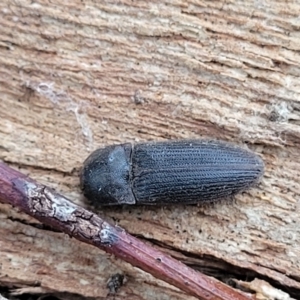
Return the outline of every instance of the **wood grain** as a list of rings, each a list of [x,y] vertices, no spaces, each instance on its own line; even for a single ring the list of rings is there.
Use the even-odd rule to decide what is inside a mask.
[[[299,219],[300,161],[299,157],[300,133],[300,68],[299,3],[295,1],[270,1],[264,2],[242,1],[227,2],[221,1],[82,1],[14,1],[2,0],[0,7],[0,159],[28,174],[37,180],[56,189],[83,206],[88,206],[80,194],[78,175],[82,162],[93,149],[114,143],[206,137],[226,140],[247,147],[261,155],[266,165],[265,176],[258,187],[231,200],[211,206],[141,207],[106,208],[99,211],[100,215],[171,254],[191,266],[230,284],[234,281],[248,282],[258,278],[296,299],[300,299],[300,224]],[[188,299],[184,293],[125,263],[51,230],[42,230],[37,222],[5,205],[0,205],[0,285],[17,293],[65,295],[106,299],[108,292],[105,282],[115,273],[124,273],[128,278],[126,283],[118,292],[114,299]]]

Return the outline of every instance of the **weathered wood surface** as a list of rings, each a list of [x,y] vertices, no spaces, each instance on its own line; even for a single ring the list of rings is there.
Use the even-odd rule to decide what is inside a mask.
[[[227,140],[248,147],[262,156],[266,165],[265,175],[260,186],[229,201],[205,207],[139,207],[105,208],[99,214],[187,263],[195,268],[232,284],[235,280],[248,281],[258,278],[300,300],[300,223],[299,219],[300,163],[299,153],[300,139],[300,51],[299,18],[300,4],[295,1],[186,1],[64,1],[16,1],[2,0],[0,7],[0,159],[21,170],[41,182],[55,188],[78,203],[87,206],[80,194],[78,183],[78,172],[82,162],[91,151],[98,147],[119,142],[209,137]],[[64,293],[65,298],[77,294],[83,297],[107,298],[106,282],[110,276],[118,272],[126,274],[127,280],[114,299],[193,299],[182,292],[125,263],[57,232],[40,228],[38,222],[0,203],[0,285],[17,293]]]

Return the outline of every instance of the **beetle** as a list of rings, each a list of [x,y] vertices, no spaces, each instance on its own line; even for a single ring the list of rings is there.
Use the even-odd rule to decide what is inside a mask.
[[[84,162],[80,177],[81,187],[86,198],[96,205],[115,205],[128,204],[161,205],[184,203],[189,204],[212,202],[234,195],[256,184],[262,176],[264,169],[264,163],[259,156],[248,150],[225,142],[214,140],[184,140],[172,141],[150,142],[134,144],[128,143],[109,146],[95,150]]]

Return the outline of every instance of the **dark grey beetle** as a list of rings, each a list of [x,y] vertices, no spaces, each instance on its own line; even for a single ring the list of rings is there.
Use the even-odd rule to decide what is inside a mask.
[[[255,154],[242,148],[224,142],[207,140],[184,140],[182,141],[152,142],[133,145],[129,143],[110,146],[95,151],[85,160],[81,175],[81,187],[86,198],[96,205],[142,204],[147,205],[159,205],[183,203],[188,204],[211,202],[234,195],[252,186],[258,182],[263,173],[264,165],[261,159]]]

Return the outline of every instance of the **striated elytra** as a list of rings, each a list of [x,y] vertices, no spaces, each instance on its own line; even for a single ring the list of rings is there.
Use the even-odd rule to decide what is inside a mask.
[[[96,205],[112,205],[129,204],[160,205],[182,203],[189,204],[211,202],[228,197],[245,190],[258,182],[263,173],[264,165],[261,159],[256,154],[244,149],[221,141],[203,140],[184,140],[182,141],[152,142],[133,145],[129,143],[110,146],[95,151],[85,160],[81,175],[81,187],[86,198]]]

